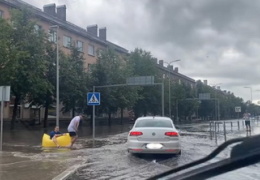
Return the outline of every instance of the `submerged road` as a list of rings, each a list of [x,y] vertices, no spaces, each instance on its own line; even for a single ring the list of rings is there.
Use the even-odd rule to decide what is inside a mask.
[[[182,145],[182,155],[178,157],[174,156],[160,156],[150,155],[140,157],[129,154],[126,150],[127,127],[115,134],[107,133],[107,135],[98,136],[95,142],[95,147],[93,147],[93,142],[89,136],[82,137],[76,142],[74,150],[64,149],[42,149],[39,144],[33,145],[26,145],[26,143],[16,143],[16,145],[5,143],[5,151],[0,154],[0,179],[9,180],[22,180],[35,179],[40,180],[59,179],[63,178],[69,180],[102,179],[111,179],[115,180],[124,179],[145,179],[152,176],[170,169],[190,162],[206,156],[220,144],[224,141],[223,136],[218,134],[218,145],[214,140],[210,140],[208,130],[208,124],[186,124],[178,127],[182,135],[181,139]],[[234,172],[225,174],[211,179],[220,179],[253,180],[260,179],[259,164],[237,170]],[[240,136],[246,136],[246,132],[243,130],[239,131],[228,131],[228,139]],[[229,156],[230,149],[227,149],[212,161],[213,162],[225,158]],[[259,128],[255,128],[251,134],[259,134]],[[77,168],[74,173],[68,174],[73,167]]]

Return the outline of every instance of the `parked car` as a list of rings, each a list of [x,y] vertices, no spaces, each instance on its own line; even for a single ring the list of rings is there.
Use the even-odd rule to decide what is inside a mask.
[[[141,117],[136,120],[133,126],[128,135],[127,144],[127,148],[128,152],[135,154],[143,153],[156,154],[181,154],[180,134],[175,127],[171,118],[165,117],[149,116],[151,117]]]

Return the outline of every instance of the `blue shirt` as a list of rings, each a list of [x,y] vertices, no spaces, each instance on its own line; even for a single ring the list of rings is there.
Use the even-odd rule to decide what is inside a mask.
[[[55,134],[60,134],[62,133],[58,131],[58,132],[53,131],[51,132],[50,132],[49,136],[50,134],[50,139],[52,139],[53,138]]]

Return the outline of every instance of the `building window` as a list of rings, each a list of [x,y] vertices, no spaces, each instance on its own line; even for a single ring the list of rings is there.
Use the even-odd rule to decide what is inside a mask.
[[[83,42],[79,41],[77,41],[77,47],[78,51],[83,52]]]
[[[3,11],[0,10],[0,17],[3,17]]]
[[[49,41],[52,42],[56,43],[57,41],[57,31],[51,30],[49,32]]]
[[[35,33],[39,33],[40,29],[41,31],[41,26],[36,24],[34,26],[34,31]]]
[[[88,54],[92,56],[95,56],[95,53],[94,46],[89,44],[88,47]]]
[[[97,53],[97,56],[100,57],[105,50],[101,48],[99,48],[96,53]]]
[[[66,47],[70,48],[72,44],[71,45],[72,41],[71,37],[65,36],[63,38],[63,46]]]
[[[93,68],[93,64],[90,64],[89,62],[87,69],[90,73],[91,72]]]
[[[166,74],[163,74],[162,77],[164,80],[166,78]]]

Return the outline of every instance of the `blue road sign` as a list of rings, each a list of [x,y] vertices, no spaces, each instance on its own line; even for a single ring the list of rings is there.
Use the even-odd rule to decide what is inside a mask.
[[[87,105],[100,105],[100,93],[98,92],[91,92],[87,93]]]

